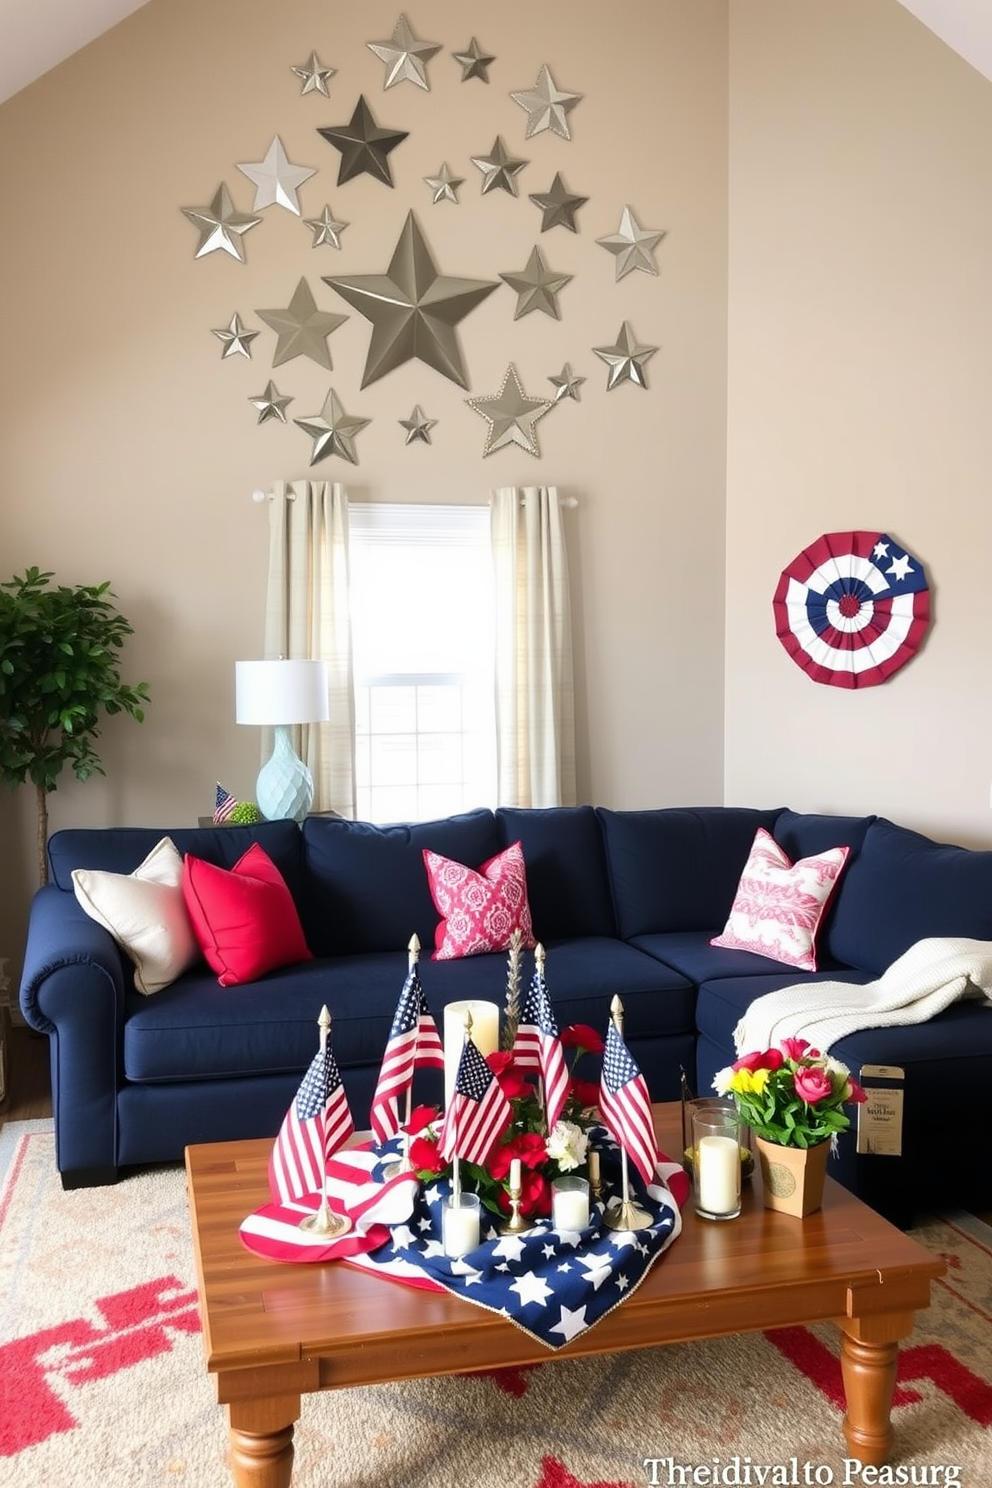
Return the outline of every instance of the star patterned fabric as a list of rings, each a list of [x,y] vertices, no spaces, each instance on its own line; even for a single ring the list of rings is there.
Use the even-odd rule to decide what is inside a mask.
[[[631,1191],[652,1217],[652,1225],[638,1232],[610,1231],[601,1222],[605,1203],[620,1191],[620,1153],[603,1128],[595,1128],[592,1135],[601,1155],[603,1198],[592,1207],[591,1223],[583,1232],[555,1231],[550,1219],[535,1222],[534,1228],[519,1234],[500,1235],[491,1216],[483,1209],[483,1242],[461,1259],[445,1258],[441,1236],[442,1203],[451,1190],[447,1179],[439,1179],[418,1191],[410,1218],[391,1228],[389,1242],[373,1252],[355,1257],[352,1264],[415,1285],[431,1284],[512,1320],[553,1351],[561,1348],[596,1324],[636,1289],[653,1264],[681,1232],[680,1210],[666,1181],[670,1174],[684,1180],[680,1166],[660,1160],[653,1184],[646,1188],[631,1174]],[[378,1150],[384,1168],[399,1150],[399,1138]]]

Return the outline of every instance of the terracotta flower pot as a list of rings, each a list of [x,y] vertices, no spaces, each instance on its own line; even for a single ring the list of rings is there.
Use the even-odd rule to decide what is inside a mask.
[[[831,1145],[829,1139],[809,1149],[778,1145],[755,1135],[754,1140],[763,1186],[765,1207],[802,1218],[818,1210],[822,1205],[827,1160]]]

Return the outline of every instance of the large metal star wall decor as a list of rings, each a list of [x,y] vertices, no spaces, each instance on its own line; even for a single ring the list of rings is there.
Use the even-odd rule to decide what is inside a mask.
[[[327,457],[337,455],[353,464],[359,464],[354,440],[357,434],[369,424],[371,420],[350,416],[346,414],[333,388],[328,391],[320,413],[293,419],[297,425],[313,438],[310,466]]]
[[[442,49],[440,43],[425,42],[415,36],[405,15],[401,14],[389,41],[369,42],[366,46],[386,65],[385,90],[403,81],[409,81],[423,89],[430,90],[426,70],[426,63]]]
[[[341,153],[338,181],[339,186],[364,172],[392,188],[393,182],[388,156],[407,136],[408,132],[379,128],[363,95],[361,95],[348,125],[321,127],[317,132]]]
[[[467,389],[468,384],[456,332],[457,324],[499,286],[496,282],[447,276],[439,273],[415,215],[409,211],[386,273],[341,277],[322,276],[326,282],[373,325],[361,388],[415,358]]]
[[[517,303],[514,319],[539,309],[556,320],[561,318],[557,298],[558,293],[570,282],[573,276],[554,272],[546,265],[539,247],[535,246],[532,250],[525,268],[518,272],[501,272],[500,277],[508,286],[517,292]]]
[[[319,310],[306,279],[301,278],[288,307],[272,309],[257,309],[256,312],[269,327],[277,332],[278,339],[272,365],[277,366],[299,356],[306,356],[328,370],[333,367],[326,337],[347,320],[348,316]]]
[[[315,173],[317,169],[292,165],[287,158],[281,139],[275,136],[263,161],[238,164],[237,168],[256,185],[254,210],[259,211],[270,205],[279,205],[299,216],[300,212],[297,189]]]
[[[626,381],[646,390],[647,386],[645,363],[659,348],[638,343],[629,322],[624,321],[614,345],[592,348],[597,356],[608,364],[607,391],[613,390],[619,384]]]
[[[630,206],[625,206],[622,213],[620,224],[616,233],[596,239],[597,244],[613,254],[616,260],[615,279],[619,281],[632,271],[639,270],[656,276],[658,272],[652,252],[667,234],[664,230],[641,229]]]
[[[529,195],[529,200],[542,209],[542,220],[541,231],[544,232],[555,226],[560,225],[574,232],[578,231],[574,216],[578,209],[589,201],[589,197],[572,194],[568,191],[560,173],[556,173],[551,187],[547,193],[533,193]]]
[[[463,52],[456,52],[452,54],[462,67],[462,82],[466,82],[472,78],[477,78],[488,84],[488,68],[496,59],[493,55],[484,53],[473,35],[468,46]]]
[[[474,397],[464,401],[490,424],[483,455],[487,456],[496,451],[514,445],[539,458],[540,452],[535,425],[553,406],[552,400],[527,397],[522,387],[514,364],[509,363],[499,394],[486,397]]]
[[[547,64],[541,67],[534,89],[510,93],[510,97],[528,112],[526,137],[549,130],[565,140],[571,139],[567,115],[582,98],[582,94],[560,91],[555,84]]]
[[[497,136],[489,155],[471,157],[472,164],[483,173],[481,192],[484,195],[495,189],[502,189],[514,197],[518,195],[516,175],[528,164],[527,160],[511,156],[508,152],[501,136]]]
[[[249,331],[243,326],[239,314],[235,312],[227,328],[212,329],[212,334],[222,341],[222,360],[238,353],[251,359],[250,343],[259,333],[255,331]]]
[[[182,208],[183,213],[199,230],[200,238],[195,254],[197,260],[217,250],[226,252],[243,264],[246,260],[241,237],[263,219],[236,211],[226,183],[221,182],[209,206]]]
[[[343,221],[339,221],[334,218],[329,205],[325,205],[319,218],[311,219],[305,219],[305,224],[313,233],[312,248],[326,245],[341,250],[340,235],[349,224]]]
[[[335,68],[322,65],[316,52],[312,51],[308,63],[298,66],[292,66],[291,71],[302,81],[301,96],[314,92],[329,98],[328,80],[335,75]]]

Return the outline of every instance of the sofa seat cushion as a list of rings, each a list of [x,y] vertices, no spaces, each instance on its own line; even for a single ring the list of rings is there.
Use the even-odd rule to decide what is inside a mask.
[[[816,982],[829,980],[863,984],[870,980],[867,973],[849,968],[809,973],[784,972],[779,968],[777,974],[764,976],[724,977],[705,980],[699,987],[696,1008],[696,1025],[700,1034],[729,1049],[733,1049],[733,1031],[751,1003],[758,998],[781,988],[804,984],[812,988]]]
[[[612,887],[618,933],[626,941],[646,934],[685,930],[709,929],[711,936],[725,923],[758,827],[772,832],[779,812],[743,808],[705,807],[628,811],[597,810],[603,834]]]
[[[356,952],[405,951],[414,932],[426,952],[434,945],[438,914],[433,903],[423,859],[424,848],[458,862],[476,866],[494,857],[503,847],[494,814],[486,808],[437,821],[383,826],[337,818],[307,817],[302,830],[310,894],[303,908],[303,926],[308,944],[316,956],[338,957]]]
[[[409,960],[405,951],[329,958],[279,970],[233,991],[222,989],[207,968],[191,971],[151,999],[128,993],[124,1034],[124,1067],[128,1081],[167,1082],[303,1071],[316,1051],[319,1034],[317,1019],[325,1001],[332,1016],[331,1045],[340,1069],[381,1063]],[[613,993],[619,993],[625,1009],[625,1036],[684,1032],[693,1028],[694,990],[684,978],[642,953],[613,940],[590,938],[547,948],[546,981],[560,1026],[585,1021],[606,1033]],[[446,1003],[467,998],[505,1003],[507,956],[481,955],[456,962],[420,962],[420,978],[439,1029]],[[532,957],[524,956],[522,982],[533,974]],[[567,997],[556,994],[556,980],[569,989]]]
[[[936,842],[881,817],[873,822],[856,857],[850,862],[837,893],[833,913],[824,928],[824,948],[839,961],[865,968],[877,977],[917,940],[937,936],[992,940],[992,851],[980,851]]]
[[[778,977],[787,986],[806,979],[807,973],[783,967],[782,963],[758,953],[712,945],[710,931],[684,931],[633,937],[630,945],[658,959],[698,986],[712,978]],[[820,970],[826,969],[821,958]]]

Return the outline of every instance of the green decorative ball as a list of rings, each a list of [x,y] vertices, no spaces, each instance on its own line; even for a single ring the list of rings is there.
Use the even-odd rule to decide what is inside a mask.
[[[246,825],[263,821],[264,817],[258,807],[252,802],[239,802],[226,820],[231,824]]]

